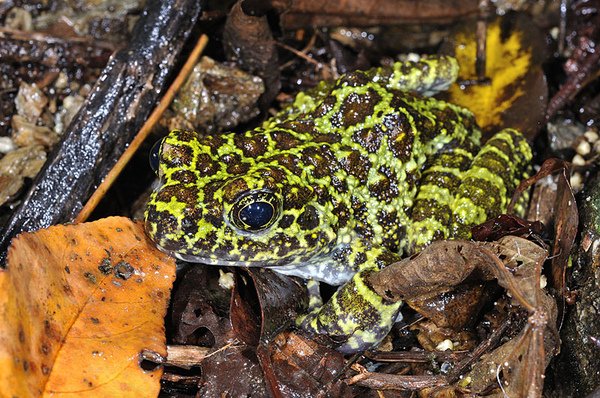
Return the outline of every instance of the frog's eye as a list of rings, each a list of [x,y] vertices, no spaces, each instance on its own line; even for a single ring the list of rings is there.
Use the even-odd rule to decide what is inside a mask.
[[[240,221],[248,226],[253,230],[258,230],[262,229],[267,225],[268,225],[272,218],[274,213],[274,209],[271,203],[265,202],[253,202],[255,203],[250,203],[241,209],[238,214]]]
[[[230,220],[234,226],[243,231],[248,232],[256,232],[264,230],[274,224],[278,217],[279,213],[279,208],[277,196],[273,193],[269,191],[256,191],[240,197],[232,207],[229,216]]]
[[[159,140],[152,146],[152,147],[149,153],[149,160],[150,166],[153,171],[158,174],[160,155],[160,151],[164,138]]]

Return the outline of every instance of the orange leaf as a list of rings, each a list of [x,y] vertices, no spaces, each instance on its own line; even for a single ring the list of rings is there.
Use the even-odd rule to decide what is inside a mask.
[[[0,392],[0,396],[14,397],[57,396],[99,397],[156,396],[160,390],[159,381],[163,370],[145,371],[139,366],[141,350],[151,350],[166,357],[163,321],[175,272],[174,260],[157,250],[145,236],[142,225],[120,217],[112,217],[90,223],[52,227],[32,233],[24,233],[14,239],[8,254],[8,268],[0,273]]]

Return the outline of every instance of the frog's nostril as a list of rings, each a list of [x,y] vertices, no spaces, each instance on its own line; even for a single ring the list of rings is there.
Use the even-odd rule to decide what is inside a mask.
[[[187,230],[193,227],[193,223],[190,219],[186,217],[185,219],[184,217],[181,223],[182,229]]]

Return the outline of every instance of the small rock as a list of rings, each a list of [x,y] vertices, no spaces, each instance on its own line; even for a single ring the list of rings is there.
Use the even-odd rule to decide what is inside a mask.
[[[0,161],[0,206],[13,198],[20,190],[23,185],[24,178],[32,178],[36,176],[46,161],[46,153],[43,147],[38,145],[19,148],[6,154]]]
[[[25,31],[32,31],[32,17],[30,13],[26,10],[22,8],[18,7],[12,7],[6,15],[4,25],[7,28]]]
[[[2,136],[1,138],[0,136],[0,153],[5,154],[14,150],[16,147],[11,138],[9,137]]]
[[[19,115],[14,115],[11,121],[11,124],[13,129],[12,136],[13,142],[18,146],[23,147],[35,145],[41,145],[48,149],[49,149],[59,141],[59,136],[53,131],[47,127],[43,126],[39,126],[29,122]]]
[[[582,140],[577,144],[576,151],[577,153],[582,156],[587,156],[591,151],[591,147],[590,143],[586,140]]]
[[[577,154],[573,157],[572,162],[572,164],[575,166],[584,166],[586,162],[584,158],[581,155]]]
[[[34,84],[29,84],[21,82],[17,95],[15,99],[15,104],[17,109],[17,113],[25,118],[29,122],[35,124],[42,113],[44,108],[48,103],[48,99],[40,89]]]
[[[55,115],[55,125],[54,130],[57,134],[61,135],[77,113],[83,104],[86,99],[80,95],[76,94],[65,97],[63,101],[62,107]]]
[[[235,68],[217,63],[208,57],[203,57],[195,67],[173,103],[172,108],[188,122],[190,126],[179,126],[210,132],[225,130],[230,130],[237,125],[250,120],[259,114],[257,106],[257,100],[264,91],[264,86],[261,79]]]
[[[584,133],[584,137],[591,143],[595,143],[600,137],[596,131],[592,130],[588,130]]]

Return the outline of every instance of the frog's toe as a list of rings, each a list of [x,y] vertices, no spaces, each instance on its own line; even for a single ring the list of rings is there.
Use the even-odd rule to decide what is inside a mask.
[[[374,347],[388,334],[396,319],[402,302],[389,302],[385,300],[364,283],[364,271],[355,275],[353,279],[340,288],[324,306],[297,320],[299,326],[309,331],[327,335],[340,344],[337,349],[344,353],[352,353],[366,350]]]
[[[387,335],[390,331],[393,324],[393,320],[388,322],[381,322],[375,325],[365,325],[364,329],[360,327],[340,328],[339,323],[345,322],[341,318],[338,323],[331,325],[319,325],[315,329],[315,320],[318,325],[318,319],[309,315],[302,320],[307,322],[301,322],[301,327],[309,331],[321,334],[325,334],[329,336],[331,340],[337,343],[336,349],[342,353],[349,354],[368,350],[377,346]]]

